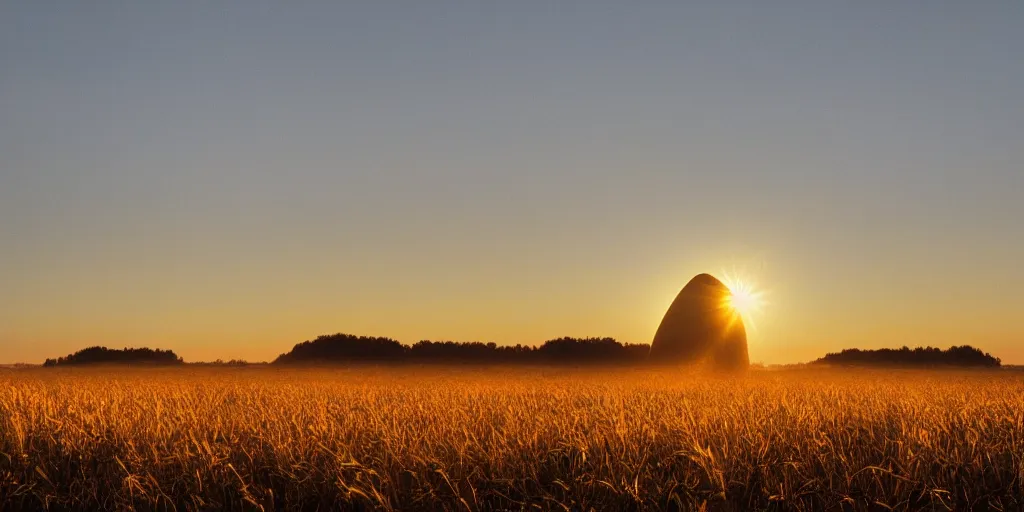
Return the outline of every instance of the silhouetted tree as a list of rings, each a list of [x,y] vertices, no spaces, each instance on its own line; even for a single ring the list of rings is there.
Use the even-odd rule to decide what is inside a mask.
[[[45,367],[68,365],[99,364],[138,364],[165,365],[182,364],[183,360],[172,351],[146,348],[138,348],[110,349],[105,347],[93,346],[79,351],[64,357],[53,359],[47,359],[44,364]]]
[[[622,344],[611,338],[594,338],[578,339],[565,337],[548,341],[541,345],[538,351],[542,360],[547,362],[584,364],[589,363],[605,363],[622,362],[626,353]]]
[[[233,359],[226,361],[222,359],[217,359],[211,362],[202,362],[190,363],[195,365],[216,366],[225,366],[238,367],[247,366],[255,364],[266,364],[264,363],[252,363],[248,361],[240,359]]]
[[[274,362],[280,364],[297,363],[378,362],[504,364],[635,364],[645,361],[649,350],[649,345],[637,344],[624,345],[611,338],[561,338],[547,341],[537,348],[518,344],[514,346],[499,346],[495,343],[440,341],[422,340],[409,347],[389,338],[376,338],[336,334],[297,344],[289,353],[281,355]]]
[[[500,362],[502,350],[494,343],[441,341],[437,342],[422,340],[411,346],[408,355],[410,360],[420,362],[476,363],[495,363]]]
[[[947,350],[931,347],[919,347],[912,349],[906,346],[896,349],[890,349],[886,348],[874,350],[847,349],[837,353],[829,353],[825,356],[813,362],[813,364],[822,364],[868,366],[886,365],[897,366],[948,366],[971,367],[1001,367],[1001,360],[969,345],[951,347]]]
[[[339,333],[332,335],[324,335],[312,340],[295,345],[291,351],[278,357],[274,363],[325,362],[383,362],[400,361],[404,359],[408,348],[393,339],[388,338],[357,336]]]

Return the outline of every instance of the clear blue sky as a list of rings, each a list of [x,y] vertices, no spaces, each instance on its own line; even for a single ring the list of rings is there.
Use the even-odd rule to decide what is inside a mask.
[[[736,271],[765,291],[769,300],[751,336],[751,359],[768,362],[800,361],[843,347],[973,343],[1015,363],[1024,359],[1024,253],[1024,2],[375,2],[310,5],[254,2],[215,6],[206,2],[22,2],[0,3],[0,361],[38,361],[92,344],[162,346],[190,358],[268,358],[325,331],[388,335],[409,343],[422,338],[534,343],[561,335],[604,335],[647,343],[674,295],[694,273]]]

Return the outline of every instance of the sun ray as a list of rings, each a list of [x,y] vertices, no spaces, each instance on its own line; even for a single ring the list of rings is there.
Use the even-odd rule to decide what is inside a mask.
[[[752,285],[750,281],[742,279],[728,273],[723,273],[723,283],[730,289],[730,294],[723,299],[722,307],[730,317],[729,322],[730,327],[739,320],[743,321],[744,326],[756,332],[756,319],[761,315],[766,304],[765,293]]]

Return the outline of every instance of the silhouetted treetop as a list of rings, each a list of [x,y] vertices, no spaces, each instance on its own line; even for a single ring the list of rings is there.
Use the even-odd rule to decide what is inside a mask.
[[[50,367],[55,366],[93,364],[135,364],[166,365],[183,364],[182,359],[170,350],[165,350],[145,348],[138,348],[110,349],[105,347],[93,346],[63,357],[45,360],[44,366]]]
[[[280,355],[275,362],[279,364],[300,363],[389,362],[431,363],[542,364],[596,364],[640,363],[645,360],[650,346],[643,344],[622,344],[611,338],[561,338],[547,341],[538,347],[524,345],[500,346],[494,343],[422,340],[409,347],[389,338],[366,337],[338,333],[298,344],[288,353]]]
[[[311,341],[306,341],[295,345],[289,353],[283,354],[276,359],[275,363],[348,361],[377,362],[397,361],[403,359],[409,348],[390,338],[358,336],[339,333],[332,335],[323,335]]]
[[[947,350],[931,347],[919,347],[912,349],[906,346],[899,349],[890,349],[886,348],[874,350],[847,349],[837,353],[830,353],[811,364],[821,364],[863,366],[933,366],[982,367],[1001,367],[1001,360],[969,345],[951,347]]]
[[[537,350],[542,359],[550,361],[560,361],[586,363],[595,362],[612,362],[622,359],[626,352],[625,347],[613,338],[591,338],[579,339],[564,337],[547,341],[540,346]],[[643,355],[646,357],[647,349]]]

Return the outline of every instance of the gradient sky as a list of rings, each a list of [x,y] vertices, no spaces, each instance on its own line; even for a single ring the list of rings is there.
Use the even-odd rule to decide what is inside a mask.
[[[560,336],[613,336],[623,341],[648,342],[678,289],[699,272],[738,272],[766,292],[769,301],[750,335],[751,361],[802,362],[845,347],[974,344],[1014,364],[1024,359],[1024,2],[384,2],[266,3],[25,1],[0,3],[0,362],[36,362],[94,344],[169,347],[188,360],[223,358],[270,359],[302,340],[333,332],[390,336],[410,344],[422,338],[533,343]]]

